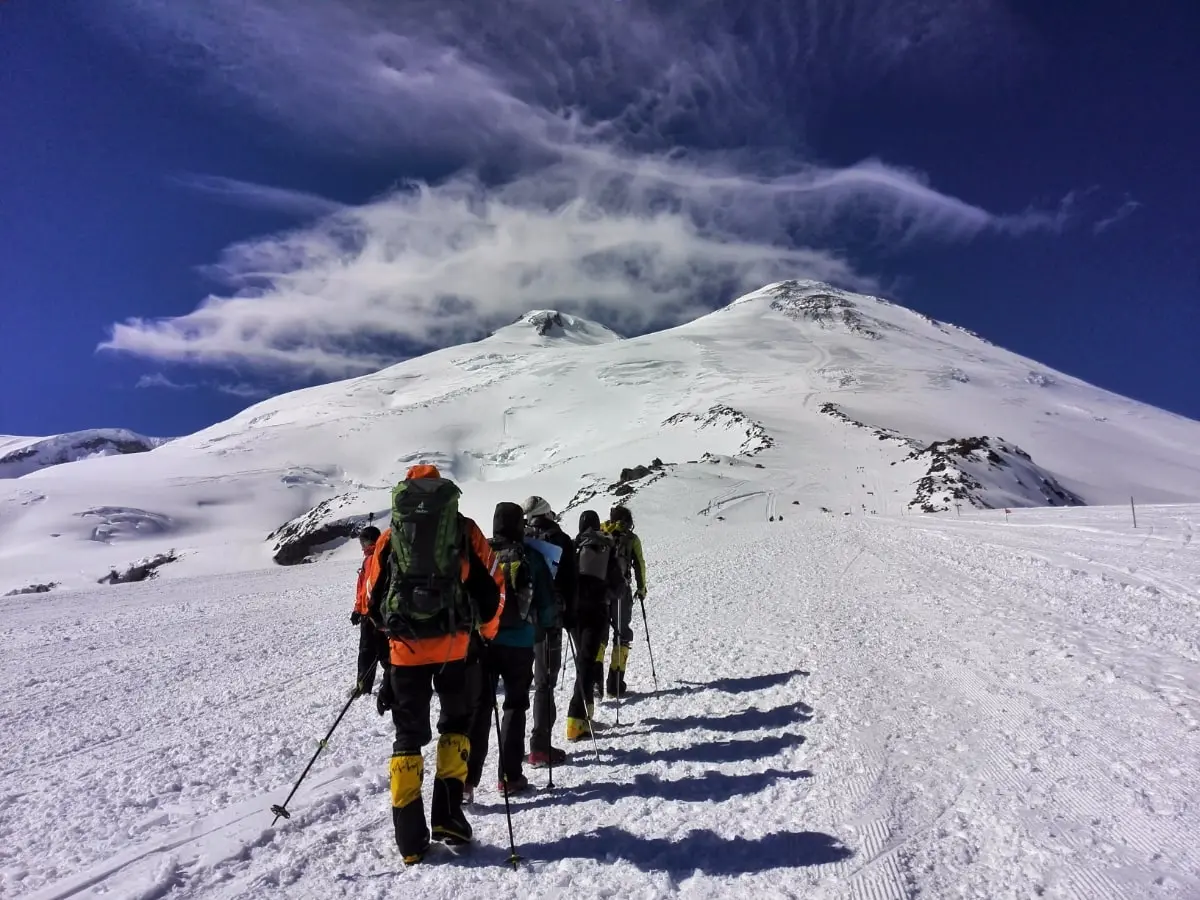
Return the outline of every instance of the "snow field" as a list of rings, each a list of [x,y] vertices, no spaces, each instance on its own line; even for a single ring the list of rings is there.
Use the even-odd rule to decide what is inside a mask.
[[[1045,510],[955,518],[795,516],[768,525],[760,515],[689,529],[652,511],[667,497],[649,490],[637,522],[648,552],[650,629],[662,691],[621,704],[600,704],[599,760],[589,743],[575,744],[547,793],[545,771],[527,771],[539,792],[512,800],[520,870],[508,869],[503,801],[486,778],[469,813],[480,845],[458,858],[436,851],[428,865],[405,872],[392,839],[386,775],[392,728],[365,699],[354,704],[290,806],[294,817],[271,828],[270,804],[282,801],[344,702],[353,679],[357,632],[349,623],[355,566],[351,561],[0,600],[3,643],[0,797],[0,896],[17,898],[524,897],[776,897],[861,898],[1190,897],[1200,892],[1199,812],[1191,800],[1200,784],[1200,559],[1191,541],[1200,507],[1143,508],[1136,532],[1122,509]],[[639,611],[628,680],[639,691],[653,687]],[[560,725],[571,684],[558,691]]]

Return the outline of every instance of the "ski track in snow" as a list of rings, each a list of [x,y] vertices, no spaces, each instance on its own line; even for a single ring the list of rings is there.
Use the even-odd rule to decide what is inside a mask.
[[[546,771],[527,771],[539,791],[512,800],[520,868],[509,870],[503,802],[486,777],[470,814],[479,844],[458,856],[436,849],[427,865],[405,872],[392,839],[386,772],[392,729],[367,699],[353,706],[289,807],[294,817],[272,828],[269,806],[282,801],[339,710],[352,681],[357,634],[348,621],[355,568],[343,562],[0,601],[4,647],[0,780],[0,897],[51,898],[544,897],[794,897],[905,900],[912,897],[1119,898],[1200,897],[1200,814],[1193,799],[1200,784],[1200,555],[1191,538],[1200,507],[1142,509],[1136,531],[1121,510],[1028,511],[1012,516],[874,518],[788,515],[785,522],[716,523],[704,530],[640,518],[652,584],[647,606],[661,691],[622,703],[600,703],[598,746],[575,744],[546,791]],[[653,688],[640,614],[636,613],[630,687]],[[559,683],[559,734],[570,686]],[[428,797],[434,747],[426,747]]]

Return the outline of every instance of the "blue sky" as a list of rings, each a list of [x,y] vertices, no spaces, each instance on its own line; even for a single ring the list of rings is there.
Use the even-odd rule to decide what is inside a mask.
[[[111,425],[167,436],[201,428],[272,392],[363,371],[427,348],[476,336],[534,306],[574,307],[629,333],[669,325],[729,300],[739,288],[794,274],[868,288],[1117,392],[1200,419],[1200,165],[1198,5],[947,0],[658,4],[647,0],[529,0],[495,15],[468,1],[213,0],[205,5],[136,0],[96,4],[11,0],[0,7],[0,298],[1,433],[40,434]]]

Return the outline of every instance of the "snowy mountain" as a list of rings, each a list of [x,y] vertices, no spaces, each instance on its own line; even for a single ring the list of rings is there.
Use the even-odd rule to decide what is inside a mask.
[[[146,437],[124,429],[92,429],[47,437],[0,436],[0,479],[18,478],[40,469],[93,458],[146,452],[166,442],[166,439]]]
[[[6,484],[0,495],[0,592],[52,581],[78,586],[162,553],[179,557],[160,571],[168,577],[300,561],[337,547],[363,522],[384,514],[389,489],[413,461],[432,461],[463,485],[466,512],[488,523],[494,502],[540,492],[561,508],[604,507],[618,496],[690,523],[768,518],[771,512],[899,515],[911,512],[1022,506],[1200,501],[1199,423],[1112,394],[889,302],[809,282],[783,282],[742,297],[729,306],[674,329],[626,340],[587,319],[547,310],[533,312],[483,340],[426,355],[366,376],[298,391],[257,404],[233,418],[135,457],[95,459],[35,472]]]

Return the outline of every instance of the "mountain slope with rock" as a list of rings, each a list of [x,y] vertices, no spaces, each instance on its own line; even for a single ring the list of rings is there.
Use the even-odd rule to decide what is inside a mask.
[[[0,555],[6,590],[44,583],[81,584],[160,553],[175,553],[159,578],[249,569],[336,554],[361,523],[385,515],[390,487],[415,462],[433,462],[464,487],[464,511],[487,523],[494,503],[538,492],[560,509],[603,508],[618,498],[691,522],[767,520],[778,515],[897,515],[949,509],[953,501],[978,508],[1088,504],[1200,501],[1199,423],[1113,394],[884,300],[847,292],[820,283],[791,281],[767,286],[691,323],[627,340],[595,322],[552,310],[535,311],[481,341],[437,351],[372,374],[274,397],[209,428],[158,447],[150,454],[92,459],[27,474],[0,489]],[[684,493],[667,489],[675,481],[690,486]]]

